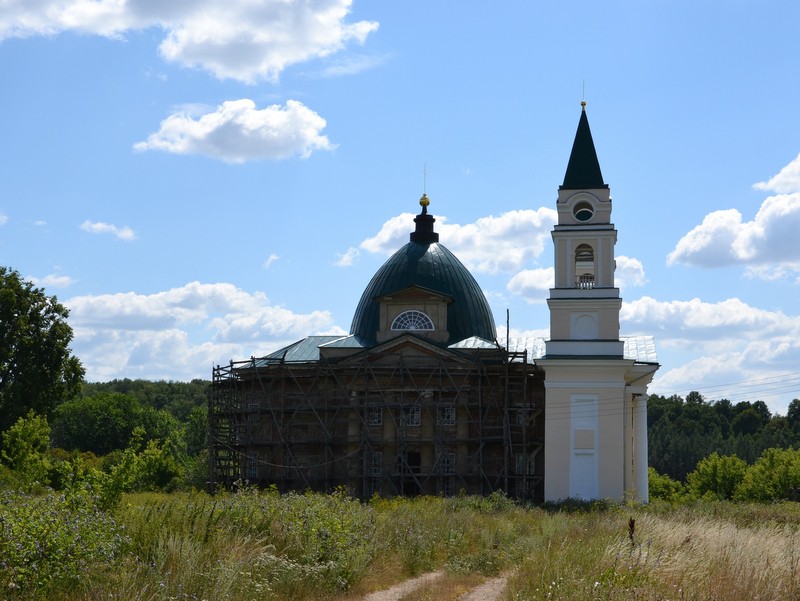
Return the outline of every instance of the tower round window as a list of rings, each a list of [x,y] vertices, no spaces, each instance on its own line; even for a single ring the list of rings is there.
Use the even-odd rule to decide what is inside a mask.
[[[435,329],[432,321],[425,313],[417,310],[407,310],[397,316],[392,323],[391,330],[418,330],[431,331]]]
[[[580,202],[574,207],[573,212],[574,217],[579,221],[584,222],[589,221],[593,217],[594,211],[592,207],[589,203],[584,202]]]

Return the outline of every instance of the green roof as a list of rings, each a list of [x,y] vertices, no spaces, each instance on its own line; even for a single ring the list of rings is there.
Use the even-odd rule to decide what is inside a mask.
[[[306,362],[319,361],[319,346],[336,341],[344,337],[340,335],[321,335],[307,337],[280,349],[266,356],[256,360],[256,366],[261,367],[278,362]]]
[[[452,344],[474,336],[487,340],[496,340],[496,330],[494,320],[488,303],[481,289],[469,271],[446,247],[438,243],[438,235],[432,229],[433,218],[428,214],[424,204],[423,211],[415,220],[418,229],[411,235],[411,241],[395,253],[376,273],[365,289],[356,310],[351,327],[351,334],[374,343],[379,326],[380,309],[378,298],[415,286],[424,288],[453,298],[447,308],[447,325],[450,336],[446,344]]]
[[[584,107],[581,114],[565,176],[561,189],[595,189],[609,187],[604,182]]]

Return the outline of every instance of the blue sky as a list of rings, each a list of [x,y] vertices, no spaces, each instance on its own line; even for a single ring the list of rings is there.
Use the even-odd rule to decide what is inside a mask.
[[[509,310],[512,336],[547,336],[555,205],[584,98],[600,162],[613,196],[623,334],[654,334],[662,366],[651,390],[664,395],[700,391],[707,399],[762,400],[780,414],[800,392],[800,125],[795,102],[800,95],[799,3],[793,1],[627,1],[554,3],[402,2],[195,0],[6,0],[0,7],[0,264],[14,268],[69,307],[75,350],[92,382],[124,377],[177,380],[210,378],[213,365],[264,354],[312,333],[347,332],[361,292],[383,261],[407,240],[423,189],[430,196],[442,242],[470,268],[492,304],[502,340]]]

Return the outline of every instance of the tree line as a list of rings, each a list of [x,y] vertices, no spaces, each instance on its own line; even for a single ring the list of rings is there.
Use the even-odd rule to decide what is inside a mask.
[[[16,270],[0,266],[0,485],[31,487],[52,486],[58,488],[87,484],[111,499],[127,490],[170,489],[193,486],[202,487],[207,479],[207,435],[206,400],[208,382],[203,380],[188,382],[154,382],[126,379],[103,383],[85,383],[85,369],[69,347],[74,334],[67,321],[69,312],[57,299],[23,278]]]
[[[648,400],[649,474],[651,497],[674,502],[695,499],[755,501],[800,500],[800,399],[791,400],[786,415],[773,414],[762,400],[733,403],[726,399],[707,401],[696,390],[685,397],[651,395]]]
[[[207,479],[207,381],[173,382],[122,379],[104,383],[85,383],[85,369],[69,348],[73,333],[67,322],[68,310],[55,299],[22,278],[16,270],[0,267],[0,481],[17,481],[30,485],[66,486],[77,481],[92,481],[111,491],[202,487]],[[792,400],[786,416],[772,414],[763,400],[735,402],[727,400],[705,401],[697,391],[684,397],[651,395],[648,400],[648,428],[651,487],[664,498],[687,493],[702,496],[710,491],[722,498],[784,498],[800,485],[800,399]],[[757,475],[771,472],[783,478],[777,484]]]

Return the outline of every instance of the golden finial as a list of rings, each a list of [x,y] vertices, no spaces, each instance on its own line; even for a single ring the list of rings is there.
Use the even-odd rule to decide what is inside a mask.
[[[426,207],[430,204],[430,200],[424,192],[419,201],[419,203],[422,207]]]
[[[582,110],[585,110],[586,104],[587,104],[585,100],[582,100],[581,103]]]

